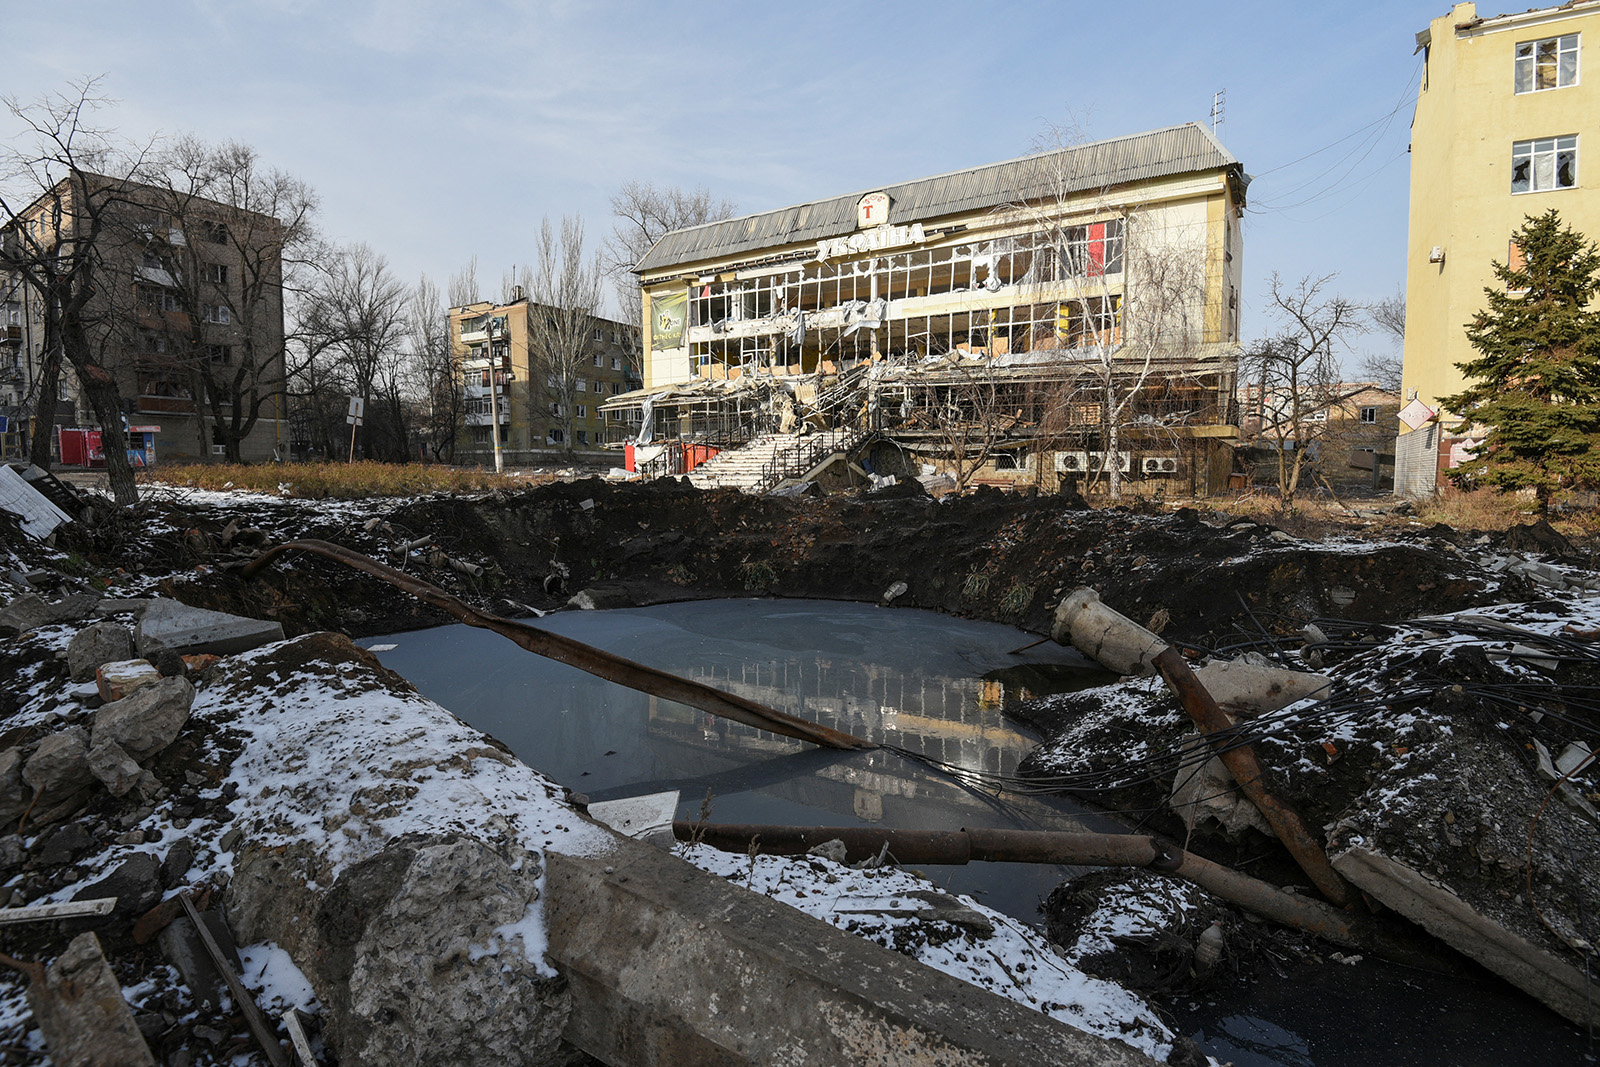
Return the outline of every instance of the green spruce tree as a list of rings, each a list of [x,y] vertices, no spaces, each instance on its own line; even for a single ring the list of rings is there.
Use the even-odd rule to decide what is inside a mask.
[[[1494,262],[1493,270],[1502,287],[1485,288],[1488,304],[1467,327],[1467,336],[1478,357],[1457,365],[1469,380],[1464,390],[1439,402],[1464,420],[1453,432],[1464,433],[1474,426],[1487,427],[1487,435],[1471,460],[1450,473],[1457,485],[1491,487],[1503,492],[1532,489],[1542,515],[1557,489],[1600,487],[1600,313],[1587,307],[1600,287],[1600,248],[1561,222],[1556,209],[1528,218],[1512,239],[1524,262],[1518,267]]]

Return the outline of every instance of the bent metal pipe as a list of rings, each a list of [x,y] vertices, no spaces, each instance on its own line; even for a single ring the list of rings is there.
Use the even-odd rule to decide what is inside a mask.
[[[871,741],[798,718],[750,700],[636,662],[555,633],[479,610],[441,589],[344,546],[315,539],[304,539],[283,543],[264,552],[239,572],[246,579],[254,578],[286,551],[293,549],[319,555],[380,578],[470,626],[487,629],[504,636],[526,650],[563,663],[617,684],[757,728],[828,748],[854,751],[879,747]]]

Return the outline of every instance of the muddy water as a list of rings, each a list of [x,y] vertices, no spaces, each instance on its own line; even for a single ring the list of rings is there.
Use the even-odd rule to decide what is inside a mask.
[[[695,818],[709,789],[713,821],[945,829],[967,826],[1115,830],[1114,824],[1058,798],[997,798],[956,785],[950,778],[892,752],[830,752],[629,690],[524,651],[497,635],[463,625],[364,640],[363,645],[396,645],[378,656],[432,699],[504,742],[525,762],[595,801],[671,789],[682,790],[679,818]],[[1048,643],[1014,656],[1011,651],[1038,638],[1012,628],[923,612],[827,601],[719,600],[597,612],[565,612],[536,621],[545,628],[844,731],[972,769],[1010,775],[1035,740],[1000,711],[1007,699],[1103,683],[1107,676],[1072,650]],[[1062,867],[973,865],[925,869],[941,886],[973,895],[999,910],[1032,922],[1039,902],[1068,872]]]
[[[682,790],[679,818],[694,818],[709,789],[713,821],[947,829],[964,826],[1112,830],[1118,827],[1062,800],[976,793],[892,752],[828,752],[639,694],[525,652],[499,636],[462,625],[363,640],[369,646],[394,645],[378,655],[431,698],[510,746],[524,761],[595,801],[669,789]],[[1000,711],[1006,699],[1103,683],[1107,677],[1073,652],[1050,643],[1011,656],[1034,637],[1007,627],[915,611],[827,601],[724,600],[547,616],[538,625],[851,733],[970,768],[1009,774],[1035,740]],[[1176,1023],[1213,1055],[1238,1067],[1330,1067],[1344,1063],[1530,1065],[1582,1061],[1586,1044],[1570,1027],[1521,994],[1487,975],[1447,978],[1406,972],[1369,960],[1351,968],[1329,964],[1172,1006]],[[1067,868],[979,864],[924,870],[935,881],[1025,921],[1035,921],[1038,901],[1071,872]]]

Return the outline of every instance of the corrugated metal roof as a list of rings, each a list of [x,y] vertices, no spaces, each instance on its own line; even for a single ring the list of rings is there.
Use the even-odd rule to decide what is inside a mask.
[[[856,229],[856,203],[864,193],[882,190],[890,195],[890,223],[930,222],[946,216],[999,207],[1025,199],[1105,187],[1146,179],[1238,166],[1238,162],[1204,126],[1191,123],[971,168],[896,185],[884,186],[766,212],[674,231],[663,236],[642,258],[634,271],[639,273],[776,246],[809,242],[850,233]]]

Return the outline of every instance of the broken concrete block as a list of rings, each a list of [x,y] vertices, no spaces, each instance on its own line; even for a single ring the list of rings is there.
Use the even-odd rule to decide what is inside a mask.
[[[206,949],[200,936],[187,915],[181,915],[160,931],[157,941],[163,955],[179,972],[195,1000],[208,1011],[214,1011],[220,1004],[227,985]],[[243,970],[233,937],[220,911],[215,909],[200,913],[201,919],[236,971]]]
[[[1597,1022],[1585,975],[1578,969],[1475,910],[1448,888],[1441,886],[1406,864],[1361,846],[1353,846],[1332,859],[1334,868],[1345,878],[1378,901],[1386,905],[1582,1027]]]
[[[99,694],[104,702],[118,701],[142,687],[160,681],[162,676],[158,668],[145,659],[126,659],[104,663],[97,668],[95,677]]]
[[[72,898],[76,902],[116,897],[116,905],[111,914],[130,921],[146,912],[160,901],[163,891],[160,875],[160,861],[150,853],[140,852],[131,856],[116,867],[110,874],[78,891]]]
[[[170,745],[188,719],[195,696],[194,688],[184,677],[161,678],[120,700],[104,705],[96,711],[93,720],[93,743],[98,746],[111,741],[120,745],[132,759],[143,761]]]
[[[106,663],[130,660],[133,656],[133,635],[125,626],[110,622],[98,622],[87,627],[74,636],[67,649],[67,659],[70,677],[74,682],[84,682],[96,677],[96,670]]]
[[[65,952],[43,972],[43,980],[30,982],[27,999],[54,1063],[74,1067],[155,1067],[156,1063],[137,1025],[95,934],[86,932],[73,939]]]
[[[147,658],[160,651],[169,650],[182,654],[209,653],[224,655],[246,651],[285,638],[281,623],[258,620],[188,606],[173,600],[162,598],[154,601],[141,616],[135,636],[138,653]]]
[[[573,1000],[566,981],[541,972],[543,944],[526,942],[515,931],[541,896],[542,857],[514,843],[490,843],[462,834],[406,836],[340,873],[332,887],[314,893],[280,851],[246,850],[227,889],[226,912],[241,942],[272,940],[289,951],[324,1003],[324,1037],[338,1050],[340,1062],[356,1065],[398,1063],[491,1063],[552,1064],[560,1062],[559,1043]]]
[[[1272,838],[1274,831],[1256,806],[1240,791],[1234,778],[1219,757],[1213,755],[1197,768],[1191,764],[1179,766],[1169,798],[1169,805],[1184,821],[1187,828],[1193,830],[1197,822],[1207,819],[1217,822],[1228,836],[1237,837],[1244,829],[1253,828]],[[1183,741],[1184,761],[1193,760],[1209,748],[1197,730]]]
[[[16,636],[41,626],[82,619],[92,612],[101,598],[92,594],[74,594],[56,602],[49,602],[32,593],[17,597],[0,610],[0,636]]]
[[[113,796],[120,797],[131,791],[138,782],[142,772],[137,762],[117,743],[110,741],[103,741],[90,748],[87,753],[89,769],[106,787]]]
[[[1232,661],[1214,660],[1194,670],[1195,675],[1223,711],[1234,717],[1248,718],[1278,710],[1307,697],[1327,697],[1331,692],[1332,680],[1329,676],[1287,669],[1243,657]]]
[[[0,825],[10,824],[14,826],[27,807],[31,793],[22,778],[23,757],[19,748],[13,747],[0,752]]]
[[[81,729],[69,729],[51,735],[42,740],[24,766],[21,774],[22,778],[39,796],[38,810],[48,809],[55,801],[63,799],[92,782],[94,778],[87,761],[87,746],[83,738]]]
[[[94,614],[103,617],[116,614],[129,613],[139,615],[155,601],[150,598],[116,599],[107,597],[96,606]]]

